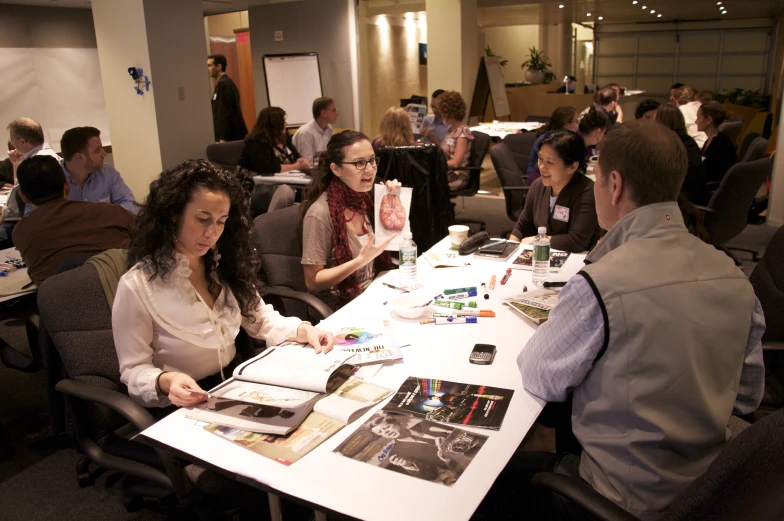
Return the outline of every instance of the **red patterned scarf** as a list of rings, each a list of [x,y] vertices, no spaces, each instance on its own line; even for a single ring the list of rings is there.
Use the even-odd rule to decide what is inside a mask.
[[[327,188],[327,197],[333,230],[333,245],[337,264],[340,265],[350,261],[354,258],[351,252],[345,210],[349,209],[356,213],[364,216],[373,215],[373,204],[368,192],[357,192],[348,187],[343,181],[335,176]],[[362,291],[356,273],[354,272],[336,286],[340,300],[346,303],[358,296]],[[384,252],[374,260],[374,268],[376,272],[387,270],[392,268],[390,252]]]

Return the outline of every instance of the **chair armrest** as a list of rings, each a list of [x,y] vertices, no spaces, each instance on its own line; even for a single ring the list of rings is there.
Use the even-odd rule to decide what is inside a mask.
[[[784,341],[766,341],[762,340],[762,350],[779,351],[784,351]]]
[[[695,207],[698,211],[706,213],[714,213],[715,209],[705,206],[699,205],[695,205]]]
[[[716,181],[712,182],[708,182],[707,185],[708,190],[712,192],[716,191],[719,187],[720,186],[720,182]]]
[[[85,400],[100,403],[110,407],[122,415],[140,431],[152,426],[157,420],[143,407],[124,394],[106,389],[101,388],[71,379],[63,379],[56,384],[55,388],[62,393]]]
[[[333,312],[324,302],[317,297],[311,294],[299,291],[283,286],[269,286],[264,288],[265,293],[271,295],[298,300],[306,304],[320,314],[323,319],[329,317]]]
[[[594,516],[605,521],[639,521],[639,519],[623,509],[599,493],[587,484],[576,478],[569,476],[552,472],[539,472],[532,477],[532,484],[551,490],[561,496],[570,500]]]

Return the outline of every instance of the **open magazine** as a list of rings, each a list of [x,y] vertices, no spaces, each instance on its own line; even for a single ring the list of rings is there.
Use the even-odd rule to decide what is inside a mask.
[[[539,325],[546,321],[549,317],[550,310],[554,307],[557,302],[559,293],[558,289],[542,289],[523,293],[505,300],[506,304],[519,314]]]
[[[342,327],[335,332],[335,343],[334,350],[353,354],[346,362],[355,365],[368,364],[402,359],[403,355],[388,319],[355,319],[352,324]]]
[[[487,437],[452,427],[445,426],[420,418],[379,411],[339,446],[334,452],[358,461],[429,481],[450,486],[455,483],[485,443]]]
[[[421,133],[425,117],[427,113],[427,106],[422,104],[415,104],[411,103],[406,106],[405,109],[409,116],[412,133],[416,135]]]
[[[513,390],[486,386],[452,382],[443,380],[408,377],[384,409],[390,412],[418,417],[434,421],[492,429],[496,430],[500,428],[514,392]]]
[[[527,248],[522,250],[518,256],[510,266],[512,268],[518,269],[533,270],[533,249]],[[550,272],[558,272],[563,265],[564,265],[570,254],[569,252],[555,250],[551,250],[550,255]]]
[[[465,256],[461,257],[457,251],[428,251],[422,256],[430,263],[433,268],[454,267],[463,267],[470,266],[469,257]]]
[[[343,427],[353,421],[368,408],[378,403],[392,394],[393,390],[351,378],[332,394],[317,402],[313,411],[289,434],[282,436],[252,432],[215,423],[205,426],[206,430],[235,443],[256,453],[286,465],[290,465],[311,451]]]

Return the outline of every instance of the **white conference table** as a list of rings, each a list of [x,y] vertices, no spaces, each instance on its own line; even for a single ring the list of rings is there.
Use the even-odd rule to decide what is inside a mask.
[[[478,324],[443,325],[420,325],[418,320],[400,319],[387,303],[401,293],[382,285],[384,281],[397,284],[398,274],[394,270],[381,276],[358,298],[320,324],[321,328],[335,330],[350,323],[351,317],[391,317],[394,330],[403,348],[404,360],[400,363],[385,365],[371,381],[396,390],[408,376],[431,378],[514,389],[515,393],[500,430],[467,429],[488,436],[488,440],[457,482],[449,487],[379,468],[335,454],[333,450],[384,404],[386,400],[337,433],[302,459],[287,467],[209,433],[179,410],[144,431],[142,435],[188,459],[222,469],[240,481],[298,498],[323,510],[337,512],[359,519],[374,520],[426,519],[431,520],[469,519],[542,410],[544,402],[524,391],[516,362],[518,354],[535,331],[534,327],[502,303],[502,299],[520,293],[524,284],[533,289],[530,271],[514,270],[506,286],[499,282],[513,257],[505,262],[472,258],[470,267],[433,269],[421,256],[418,263],[418,279],[423,291],[434,296],[446,288],[478,286],[495,274],[498,280],[489,300],[484,300],[481,291],[476,299],[480,308],[495,310],[497,317],[480,319]],[[477,342],[497,345],[497,353],[492,365],[485,366],[468,363],[469,354]],[[566,280],[583,266],[584,255],[572,254],[560,274],[550,276],[554,280]],[[442,250],[448,249],[448,238],[433,247]]]
[[[538,122],[511,122],[500,121],[496,122],[479,124],[478,126],[470,127],[470,131],[474,132],[478,131],[487,134],[492,137],[502,139],[508,135],[519,133],[523,131],[534,131],[544,125],[544,123]]]
[[[26,267],[24,267],[8,273],[5,277],[0,277],[0,303],[28,294],[33,293],[37,291],[37,286],[32,283]],[[15,248],[9,248],[4,250],[0,250],[0,262],[5,262],[10,258],[22,259],[19,251]]]
[[[280,173],[275,175],[265,176],[258,175],[253,176],[254,184],[275,185],[285,184],[300,187],[309,185],[312,179],[310,175],[300,174],[288,175],[288,173]]]

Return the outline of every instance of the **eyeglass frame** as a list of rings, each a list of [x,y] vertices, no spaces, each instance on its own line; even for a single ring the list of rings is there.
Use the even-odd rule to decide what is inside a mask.
[[[378,168],[380,161],[379,157],[374,156],[368,160],[361,159],[356,161],[351,162],[341,161],[340,164],[350,164],[354,165],[357,170],[365,170],[368,165],[372,164],[374,168]],[[359,167],[358,164],[365,161],[365,167]]]

